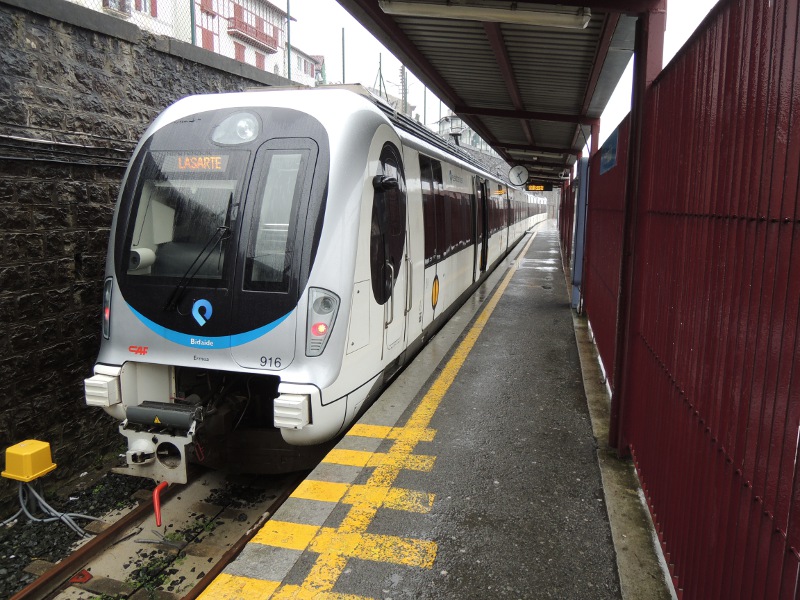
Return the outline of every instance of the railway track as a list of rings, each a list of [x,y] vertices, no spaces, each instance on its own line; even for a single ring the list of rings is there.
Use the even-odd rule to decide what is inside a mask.
[[[78,547],[72,554],[46,570],[33,582],[13,596],[11,600],[137,599],[154,598],[161,600],[195,598],[238,553],[244,545],[270,517],[305,477],[305,473],[285,476],[250,476],[231,483],[218,471],[199,472],[187,485],[168,488],[161,495],[162,527],[156,527],[153,503],[149,494],[143,494],[138,505],[128,512],[99,524],[96,535]]]

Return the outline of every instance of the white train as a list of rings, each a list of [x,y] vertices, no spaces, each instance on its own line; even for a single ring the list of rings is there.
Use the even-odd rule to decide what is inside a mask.
[[[532,225],[545,218],[546,205],[493,176],[415,122],[395,112],[359,86],[333,88],[268,90],[184,98],[164,111],[147,130],[136,149],[122,183],[111,231],[103,299],[103,340],[93,376],[85,381],[86,404],[102,407],[121,422],[119,431],[128,438],[127,461],[132,474],[170,482],[186,482],[188,461],[250,472],[280,472],[307,467],[337,439]]]

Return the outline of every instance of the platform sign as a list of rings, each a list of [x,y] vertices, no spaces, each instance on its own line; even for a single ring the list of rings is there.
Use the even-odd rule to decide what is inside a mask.
[[[600,151],[601,155],[600,160],[600,173],[601,175],[607,172],[616,166],[617,162],[618,129],[615,129],[613,133],[612,133],[602,146]]]
[[[553,191],[553,187],[551,183],[545,183],[529,181],[526,185],[526,191],[535,192],[546,192]]]

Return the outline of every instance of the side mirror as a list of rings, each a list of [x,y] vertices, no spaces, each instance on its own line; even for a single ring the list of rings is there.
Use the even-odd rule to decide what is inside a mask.
[[[398,188],[398,182],[396,178],[384,176],[385,175],[376,175],[372,181],[373,188],[377,191],[377,190],[386,191]]]

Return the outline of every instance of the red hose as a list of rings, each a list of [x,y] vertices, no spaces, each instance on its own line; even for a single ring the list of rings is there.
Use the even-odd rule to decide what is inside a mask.
[[[169,483],[165,481],[160,483],[159,483],[153,491],[152,496],[153,504],[155,515],[156,526],[159,527],[161,526],[161,509],[160,496],[160,492],[168,487]]]

